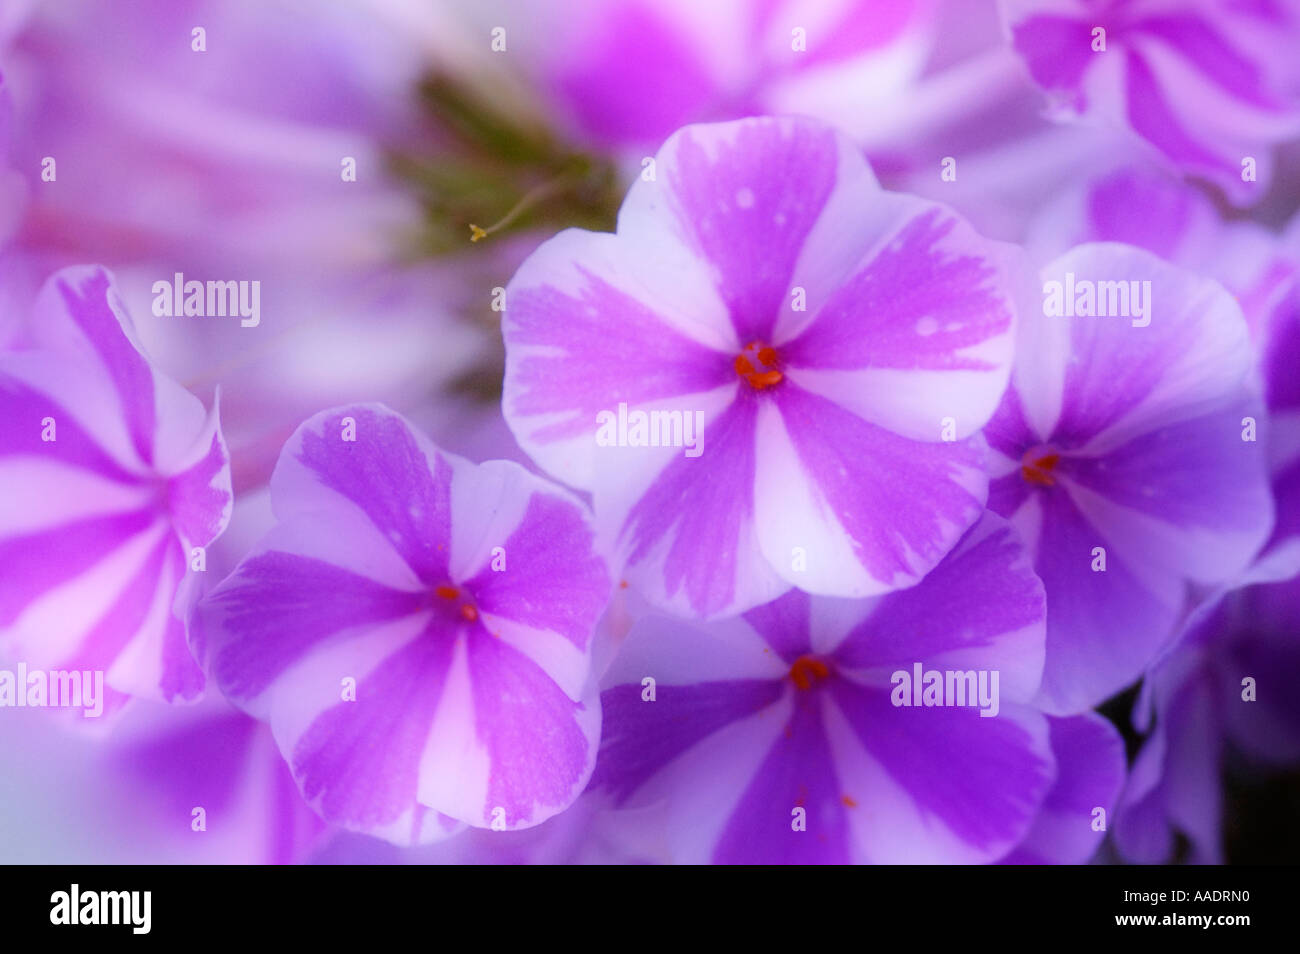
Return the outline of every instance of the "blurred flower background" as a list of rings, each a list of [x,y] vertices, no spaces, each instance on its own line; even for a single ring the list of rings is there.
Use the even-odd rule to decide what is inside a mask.
[[[235,500],[226,530],[208,550],[208,589],[231,573],[273,523],[269,483],[282,447],[303,421],[335,405],[382,401],[458,456],[534,464],[513,438],[501,409],[506,360],[498,293],[542,242],[567,227],[612,232],[624,195],[679,126],[763,115],[801,115],[839,129],[866,158],[883,188],[946,204],[988,239],[1019,245],[1034,270],[1082,242],[1124,242],[1184,273],[1222,284],[1247,321],[1250,373],[1262,384],[1261,437],[1276,515],[1271,528],[1252,510],[1249,545],[1230,581],[1187,575],[1195,595],[1137,638],[1116,634],[1115,659],[1081,698],[1053,704],[1050,746],[1064,765],[1069,733],[1097,731],[1089,707],[1111,721],[1125,745],[1126,780],[1102,779],[1096,797],[1113,799],[1108,838],[1054,854],[1045,820],[1024,840],[953,860],[1294,862],[1300,848],[1300,258],[1300,1],[1120,0],[546,0],[0,0],[0,349],[20,351],[41,335],[32,323],[42,282],[59,268],[94,263],[113,272],[144,354],[210,409],[218,399]],[[540,826],[519,832],[463,831],[432,845],[404,847],[327,824],[302,800],[267,726],[233,708],[212,685],[192,706],[140,699],[90,729],[52,710],[0,709],[0,862],[608,862],[672,860],[639,808],[607,813],[598,788]],[[153,284],[181,272],[188,280],[258,280],[262,290],[260,323],[156,316]],[[594,648],[599,666],[643,611],[636,593],[616,591]],[[0,481],[0,538],[30,503]],[[1127,372],[1120,361],[1090,368],[1103,389]],[[1259,703],[1240,704],[1242,676],[1259,680]],[[1015,508],[993,487],[989,508],[1014,521]],[[191,830],[191,807],[207,807],[207,831]],[[1048,665],[1052,672],[1052,579],[1048,582]],[[21,659],[0,639],[0,669]],[[0,595],[17,573],[0,563]],[[1171,479],[1165,493],[1194,490]]]

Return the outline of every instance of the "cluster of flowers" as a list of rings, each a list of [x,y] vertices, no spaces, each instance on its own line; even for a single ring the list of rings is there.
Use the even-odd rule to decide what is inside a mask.
[[[136,699],[178,703],[216,694],[268,726],[282,760],[257,777],[302,796],[270,822],[275,858],[289,858],[326,823],[398,844],[457,843],[470,855],[693,862],[1087,862],[1111,833],[1124,858],[1159,862],[1184,835],[1196,861],[1221,859],[1219,766],[1230,745],[1272,764],[1300,759],[1300,714],[1289,688],[1300,674],[1300,232],[1226,220],[1210,196],[1248,208],[1265,197],[1272,146],[1300,133],[1300,78],[1287,57],[1300,17],[1284,5],[1007,2],[996,57],[959,68],[996,89],[1010,65],[1046,92],[1068,135],[1123,137],[1137,156],[1062,191],[1009,243],[986,207],[963,208],[967,152],[935,153],[927,187],[884,189],[920,180],[924,125],[943,83],[913,89],[944,21],[929,3],[823,5],[823,21],[793,30],[781,3],[718,5],[733,15],[628,1],[569,11],[578,56],[536,57],[529,67],[550,80],[570,135],[616,155],[667,135],[634,169],[613,232],[569,228],[530,248],[498,295],[505,363],[499,410],[527,460],[474,463],[431,442],[423,425],[371,397],[299,414],[312,389],[296,393],[292,434],[265,420],[269,383],[236,399],[240,439],[227,444],[215,395],[209,408],[152,360],[115,280],[102,266],[59,267],[27,305],[8,292],[0,361],[0,646],[35,668],[104,671],[109,711]],[[12,225],[29,261],[47,262],[68,220],[34,189]],[[260,537],[229,533],[237,487],[258,488],[267,441],[277,450]],[[1096,709],[1139,682],[1132,722],[1145,737],[1130,769],[1120,732]],[[664,424],[663,440],[597,440],[598,422],[641,414]],[[241,753],[261,739],[250,719],[222,710],[208,730]],[[868,123],[862,101],[840,90],[875,89],[882,117]],[[701,421],[689,454],[666,422]],[[971,698],[950,699],[951,675],[971,676]],[[228,565],[209,570],[208,548],[230,545]],[[138,758],[157,766],[186,734]],[[411,120],[360,104],[377,125]],[[705,58],[701,35],[735,40]],[[1044,305],[1048,288],[1071,299],[1065,312]],[[1018,160],[988,148],[985,164]]]

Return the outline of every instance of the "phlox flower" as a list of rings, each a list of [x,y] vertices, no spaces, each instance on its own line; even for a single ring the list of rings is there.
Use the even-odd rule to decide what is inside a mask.
[[[1300,400],[1294,369],[1300,341],[1300,291],[1294,287],[1278,301],[1265,326],[1261,362],[1271,422],[1268,443],[1277,519],[1264,553],[1247,571],[1201,605],[1185,625],[1177,642],[1151,665],[1134,709],[1133,723],[1147,735],[1122,798],[1116,829],[1116,845],[1125,857],[1137,863],[1159,863],[1172,857],[1176,832],[1186,837],[1191,863],[1221,863],[1224,857],[1222,771],[1232,760],[1257,767],[1282,766],[1300,761],[1300,709],[1293,689],[1300,679],[1300,526]]]
[[[1167,863],[1174,856],[1176,832],[1186,838],[1189,864],[1221,864],[1224,860],[1224,803],[1222,773],[1233,762],[1259,768],[1293,766],[1300,761],[1300,702],[1294,689],[1300,680],[1300,587],[1295,576],[1300,568],[1300,538],[1293,538],[1264,556],[1230,587],[1197,609],[1176,646],[1153,665],[1134,708],[1133,724],[1147,734],[1121,799],[1114,840],[1123,857],[1137,864]]]
[[[1046,263],[1078,245],[1093,242],[1119,242],[1143,248],[1176,265],[1220,282],[1237,299],[1254,338],[1261,339],[1270,313],[1300,271],[1300,248],[1289,248],[1284,238],[1252,220],[1224,220],[1206,193],[1192,189],[1167,174],[1145,167],[1125,164],[1092,177],[1063,193],[1039,212],[1029,227],[1025,245],[1038,262]]]
[[[672,136],[625,198],[615,235],[568,229],[539,247],[506,288],[504,415],[523,448],[554,476],[592,493],[598,525],[614,542],[626,576],[658,604],[696,617],[730,614],[772,599],[792,586],[827,595],[866,596],[913,584],[937,563],[981,513],[987,488],[979,432],[1005,388],[1013,341],[1010,266],[1001,246],[984,240],[941,204],[883,192],[850,141],[812,120],[763,118],[685,128]],[[608,429],[626,415],[675,414],[692,435],[665,426],[659,440]]]
[[[1047,261],[1081,243],[1112,240],[1142,247],[1181,267],[1219,281],[1240,305],[1253,341],[1270,424],[1260,438],[1266,445],[1277,510],[1273,541],[1300,534],[1300,385],[1295,370],[1300,363],[1300,216],[1281,234],[1249,220],[1223,220],[1207,196],[1154,171],[1123,167],[1083,183],[1044,210],[1030,230],[1027,246],[1039,260]]]
[[[628,814],[629,837],[659,844],[664,860],[691,863],[969,863],[995,861],[1026,840],[1050,804],[1052,812],[1025,851],[1042,861],[1037,845],[1080,862],[1092,853],[1102,835],[1092,831],[1091,812],[1117,793],[1123,762],[1115,730],[1093,722],[1051,721],[1024,703],[1036,691],[1043,659],[1044,593],[1013,530],[1001,519],[987,514],[925,579],[910,589],[863,601],[811,597],[797,589],[736,619],[688,624],[650,615],[638,621],[604,682],[604,739],[590,790]],[[998,674],[996,714],[982,715],[977,705],[901,706],[898,672],[911,675],[918,664],[925,670]],[[1053,791],[1068,774],[1072,791]]]
[[[95,266],[60,270],[43,286],[17,348],[0,353],[0,498],[6,502],[0,514],[0,630],[9,653],[36,669],[104,671],[112,705],[131,695],[169,700],[194,698],[203,687],[203,676],[187,646],[185,619],[196,574],[206,563],[201,551],[225,529],[232,501],[228,460],[215,406],[206,413],[200,401],[153,367],[138,348],[135,330],[108,272]]]
[[[594,759],[601,715],[588,671],[592,631],[608,597],[609,577],[581,505],[509,461],[474,465],[440,451],[383,405],[354,405],[323,412],[304,423],[285,447],[270,484],[276,526],[198,607],[196,645],[225,696],[269,724],[305,799],[328,821],[403,843],[430,840],[455,829],[457,821],[500,830],[535,825],[565,808],[584,787]]]
[[[1127,127],[1152,146],[1166,161],[1184,171],[1213,181],[1243,205],[1261,197],[1269,176],[1272,146],[1300,133],[1300,87],[1296,83],[1294,52],[1300,40],[1300,16],[1283,4],[1254,4],[1201,0],[1002,0],[1003,15],[1013,44],[1036,83],[1051,94],[1065,113],[1085,116],[1103,125]]]
[[[989,508],[1013,520],[1023,534],[1048,593],[1047,656],[1039,705],[1054,713],[1072,713],[1093,706],[1137,678],[1171,634],[1196,591],[1230,579],[1247,565],[1271,532],[1273,511],[1263,450],[1266,425],[1253,369],[1254,352],[1239,306],[1218,283],[1172,266],[1146,251],[1121,244],[1097,243],[1078,247],[1042,268],[1043,291],[1028,289],[1012,384],[985,434],[993,453]],[[1072,299],[1074,315],[1048,315],[1053,295]]]

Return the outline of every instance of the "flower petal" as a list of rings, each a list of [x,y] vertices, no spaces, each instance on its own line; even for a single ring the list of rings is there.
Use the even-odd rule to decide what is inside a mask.
[[[1048,601],[1046,658],[1038,704],[1052,714],[1067,715],[1094,706],[1136,679],[1170,634],[1183,600],[1183,586],[1174,579],[1131,564],[1111,548],[1102,532],[1091,524],[1067,494],[1041,494],[1015,514],[1013,521],[1035,554],[1035,569],[1044,582]],[[1104,571],[1092,569],[1101,566],[1095,547],[1106,549]]]
[[[1000,674],[1000,694],[1014,701],[1029,701],[1038,687],[1042,670],[1047,606],[1042,584],[1034,572],[1027,553],[1015,530],[1002,519],[987,512],[950,554],[916,586],[882,596],[835,649],[837,663],[854,669],[888,674],[919,662],[928,668],[963,670],[997,670]]]
[[[722,388],[734,392],[737,380],[730,364],[733,348],[725,311],[706,273],[684,247],[628,227],[615,236],[569,230],[544,243],[520,268],[508,286],[503,331],[507,354],[502,410],[520,444],[552,474],[576,486],[590,488],[596,476],[598,414],[627,405],[629,410],[689,410],[701,407],[699,396]]]
[[[619,237],[631,234],[679,243],[708,265],[731,328],[727,343],[740,347],[754,340],[772,343],[779,315],[788,307],[788,294],[804,245],[825,210],[839,175],[843,140],[823,123],[793,118],[762,118],[686,127],[673,134],[656,156],[656,181],[639,181],[630,192],[619,215]]]
[[[666,466],[663,454],[642,453],[660,465],[637,468],[619,482],[597,487],[594,505],[603,522],[618,528],[616,544],[624,556],[624,575],[655,603],[683,615],[714,617],[738,612],[773,598],[788,588],[759,551],[754,524],[756,469],[754,430],[759,408],[752,396],[742,395],[706,426],[707,444],[702,456],[694,459],[670,448]]]
[[[1009,377],[1014,340],[1009,251],[976,235],[972,229],[945,208],[907,196],[880,194],[873,201],[871,224],[879,220],[878,233],[859,222],[850,241],[865,245],[861,260],[815,308],[811,318],[792,340],[780,342],[780,354],[790,380],[848,407],[872,423],[919,441],[940,441],[946,417],[952,419],[956,437],[966,438],[980,429],[996,409]]]
[[[345,511],[359,515],[385,536],[413,573],[425,583],[443,582],[449,571],[451,466],[399,416],[381,405],[355,405],[319,413],[300,426],[286,445],[271,481],[276,517],[284,521],[298,514]]]
[[[786,383],[775,401],[763,407],[758,419],[757,480],[755,498],[757,536],[769,563],[789,583],[815,593],[843,596],[873,595],[912,584],[938,563],[982,512],[987,485],[981,441],[918,443],[867,422],[829,399]]]
[[[996,718],[984,718],[976,708],[894,707],[888,690],[861,687],[844,680],[833,687],[834,708],[827,715],[827,729],[844,793],[868,810],[848,811],[854,839],[864,857],[874,863],[980,863],[995,860],[1024,837],[1050,787],[1055,767],[1045,717],[1026,707],[1004,704]]]
[[[1085,864],[1095,855],[1103,841],[1125,777],[1125,757],[1123,740],[1109,721],[1092,712],[1065,719],[1049,718],[1051,742],[1057,768],[1056,778],[1031,829],[1022,842],[1002,862],[1012,864]]]

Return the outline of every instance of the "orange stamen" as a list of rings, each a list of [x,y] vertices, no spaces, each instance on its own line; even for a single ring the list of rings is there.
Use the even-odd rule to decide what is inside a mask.
[[[1062,457],[1059,453],[1042,453],[1040,449],[1027,453],[1021,468],[1023,479],[1030,483],[1047,487],[1054,486],[1056,481],[1053,472]]]
[[[752,341],[735,360],[734,364],[737,374],[743,378],[756,390],[762,390],[777,384],[783,379],[783,374],[774,368],[778,361],[778,355],[775,348]],[[766,370],[758,371],[748,355],[753,355]]]
[[[830,669],[824,661],[811,656],[801,656],[793,663],[789,672],[789,676],[799,690],[808,690],[819,680],[827,678],[830,674]]]
[[[448,584],[436,586],[434,592],[435,596],[441,599],[451,601],[461,598],[461,594],[458,588]],[[480,618],[476,607],[472,602],[464,601],[459,606],[460,615],[468,622],[475,622]]]

